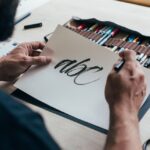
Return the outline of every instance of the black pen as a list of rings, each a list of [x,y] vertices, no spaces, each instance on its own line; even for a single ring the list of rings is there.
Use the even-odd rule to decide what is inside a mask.
[[[19,18],[15,21],[15,25],[19,23],[31,15],[31,12],[29,12],[25,14]]]
[[[125,60],[121,60],[118,64],[115,65],[114,70],[117,72],[119,72],[125,63]]]
[[[24,28],[25,30],[35,28],[42,27],[42,23],[34,23],[36,24],[25,25]]]

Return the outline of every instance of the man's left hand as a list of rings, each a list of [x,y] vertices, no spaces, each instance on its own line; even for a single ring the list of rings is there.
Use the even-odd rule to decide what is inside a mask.
[[[47,56],[34,56],[34,52],[39,49],[42,50],[45,46],[45,44],[41,42],[32,42],[30,43],[25,43],[21,44],[16,48],[13,50],[8,54],[7,55],[0,58],[0,81],[12,81],[15,79],[27,70],[30,66],[35,65],[45,65],[51,62],[51,58]]]

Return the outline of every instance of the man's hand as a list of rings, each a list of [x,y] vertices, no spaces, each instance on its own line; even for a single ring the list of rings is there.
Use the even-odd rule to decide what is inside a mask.
[[[108,77],[106,84],[105,91],[105,96],[110,107],[110,109],[115,106],[119,107],[123,106],[125,108],[130,112],[131,111],[135,111],[133,112],[137,113],[144,98],[146,91],[146,83],[144,75],[142,68],[138,62],[136,60],[135,53],[136,52],[127,50],[121,53],[120,52],[120,57],[125,60],[125,63],[121,70],[118,72],[116,72],[113,68],[112,70]]]
[[[146,93],[146,83],[143,71],[141,67],[137,61],[136,60],[135,53],[132,51],[127,50],[121,53],[120,52],[120,57],[125,60],[125,63],[122,68],[119,72],[116,72],[113,68],[112,70],[108,77],[106,84],[105,91],[105,96],[109,105],[110,111],[110,124],[109,131],[105,147],[105,150],[136,150],[140,150],[142,149],[139,132],[138,119],[138,112],[142,102]]]
[[[34,56],[34,52],[39,49],[42,50],[45,46],[45,44],[41,42],[33,42],[31,43],[25,43],[21,44],[16,48],[10,52],[10,53],[5,56],[1,58],[0,59],[0,81],[12,81],[18,77],[20,75],[26,71],[30,66],[35,65],[45,65],[49,63],[50,63],[51,60],[50,57],[44,56]]]

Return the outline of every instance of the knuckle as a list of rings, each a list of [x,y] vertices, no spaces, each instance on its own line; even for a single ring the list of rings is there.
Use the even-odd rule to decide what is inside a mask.
[[[43,58],[41,57],[37,57],[36,60],[37,63],[39,63],[43,62]]]
[[[132,50],[128,50],[126,51],[128,56],[134,56],[136,53]]]
[[[27,65],[29,60],[28,57],[24,56],[20,56],[20,57],[19,61],[20,65]]]
[[[27,44],[24,43],[22,43],[18,45],[17,48],[21,48],[25,46]]]
[[[139,76],[140,81],[144,81],[145,80],[145,76],[143,72],[141,72],[140,71]]]
[[[124,69],[128,72],[129,72],[130,75],[134,75],[136,71],[138,71],[139,68],[138,67],[136,61],[127,61],[125,64]]]
[[[29,47],[29,43],[28,42],[24,42],[20,44],[17,46],[17,48],[22,49],[24,49],[25,47],[25,49]]]
[[[134,51],[130,50],[126,50],[124,53],[124,55],[127,59],[128,57],[128,60],[135,60],[136,59],[135,55],[136,57],[136,53]]]
[[[125,67],[129,69],[131,69],[135,68],[135,62],[133,61],[128,61],[125,63]]]

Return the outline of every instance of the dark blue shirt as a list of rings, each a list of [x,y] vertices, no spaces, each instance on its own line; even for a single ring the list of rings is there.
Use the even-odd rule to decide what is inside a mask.
[[[0,150],[57,150],[61,149],[59,147],[49,134],[45,126],[42,118],[39,114],[34,112],[21,103],[20,103],[12,98],[12,97],[7,95],[0,91]]]

